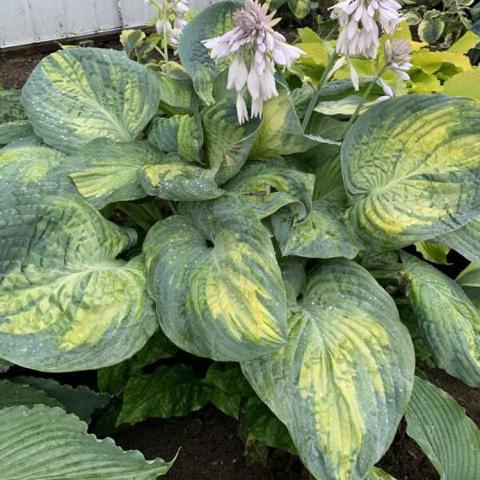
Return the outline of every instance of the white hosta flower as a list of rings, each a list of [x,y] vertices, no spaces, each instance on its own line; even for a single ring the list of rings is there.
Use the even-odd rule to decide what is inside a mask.
[[[411,59],[411,50],[409,42],[405,40],[395,40],[391,43],[388,39],[385,43],[384,50],[385,64],[386,68],[392,70],[401,80],[409,80],[410,78],[408,72],[412,66]]]
[[[169,44],[175,47],[177,46],[183,29],[188,22],[184,17],[189,10],[189,4],[188,0],[163,0],[165,3],[157,5],[159,9],[159,15],[161,15],[156,24],[156,30],[161,35],[166,35]],[[150,3],[150,0],[146,0],[146,3]],[[165,6],[165,12],[163,9]]]
[[[244,97],[245,90],[249,92],[252,100],[250,113],[252,117],[258,117],[262,115],[264,101],[278,95],[275,83],[275,64],[289,69],[293,62],[303,54],[301,50],[287,43],[285,37],[272,29],[281,19],[273,19],[275,12],[267,14],[268,7],[252,0],[245,0],[244,8],[234,13],[234,28],[221,36],[203,41],[205,45],[210,51],[210,56],[215,60],[220,60],[231,56],[235,58],[230,65],[229,70],[227,88],[237,91],[237,113],[239,124],[245,123],[249,118]]]
[[[402,6],[394,0],[343,0],[331,7],[332,12],[331,17],[339,20],[340,24],[340,32],[337,44],[337,53],[348,57],[353,56],[357,56],[369,58],[375,58],[379,47],[379,37],[380,29],[389,34],[393,34],[394,30],[401,20],[399,11]]]

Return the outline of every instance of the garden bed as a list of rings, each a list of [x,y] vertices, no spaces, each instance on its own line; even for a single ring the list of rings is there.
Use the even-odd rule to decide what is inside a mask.
[[[167,459],[173,458],[178,448],[181,447],[177,462],[165,478],[175,480],[295,480],[306,480],[310,477],[297,458],[279,451],[271,451],[267,464],[256,463],[250,464],[251,457],[245,455],[245,446],[237,435],[237,422],[209,406],[200,411],[181,418],[165,420],[152,419],[116,433],[113,437],[124,448],[141,450],[147,458],[161,457]],[[440,477],[415,442],[405,435],[405,426],[402,425],[391,448],[379,465],[399,480],[434,480]],[[0,56],[0,85],[7,88],[21,88],[34,67],[51,49],[47,48],[41,51],[19,52],[9,52]],[[464,407],[471,418],[480,426],[480,392],[451,377],[443,372],[425,367],[424,371],[432,382],[446,390]],[[59,377],[72,384],[85,383],[95,387],[96,374],[81,374],[81,382],[77,382],[75,374],[63,375]],[[12,376],[25,374],[25,370],[14,366],[7,375]],[[109,47],[116,46],[109,43]]]

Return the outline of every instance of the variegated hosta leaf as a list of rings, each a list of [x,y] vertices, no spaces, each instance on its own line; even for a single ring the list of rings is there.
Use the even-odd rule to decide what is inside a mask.
[[[304,152],[325,141],[321,138],[315,139],[305,135],[300,121],[295,110],[291,95],[288,91],[284,90],[278,96],[266,102],[264,106],[263,119],[254,145],[250,153],[249,159],[263,160],[278,156],[283,156],[296,153]]]
[[[468,297],[458,284],[433,267],[412,256],[403,253],[404,277],[408,285],[408,296],[417,319],[424,340],[431,352],[437,365],[452,375],[463,380],[467,385],[480,387],[480,314]]]
[[[187,115],[175,115],[168,118],[164,117],[160,117],[155,120],[149,134],[148,140],[160,150],[164,152],[171,152],[180,154],[184,158],[191,161],[198,161],[200,150],[203,144],[203,131],[200,116],[197,114],[193,116]]]
[[[221,35],[233,27],[233,12],[237,10],[242,6],[241,2],[229,1],[221,1],[213,4],[205,9],[186,25],[182,32],[178,48],[178,53],[182,64],[192,76],[200,63],[215,72],[216,68],[214,60],[210,57],[209,52],[202,41]]]
[[[447,245],[469,260],[480,264],[480,218],[477,217],[461,228],[447,233],[435,239],[437,241]]]
[[[471,262],[458,276],[456,279],[456,281],[467,295],[478,310],[480,310],[480,266]]]
[[[63,404],[58,400],[48,395],[48,393],[41,389],[25,384],[15,383],[14,381],[6,380],[0,380],[0,411],[5,408],[24,405],[33,406],[36,404],[41,404],[53,407],[59,407],[63,408]]]
[[[430,241],[424,241],[418,242],[415,245],[416,250],[420,253],[424,259],[432,263],[444,265],[448,265],[447,255],[451,251],[449,247],[443,244]]]
[[[412,396],[406,413],[407,427],[407,434],[417,442],[441,475],[441,480],[463,480],[480,478],[480,431],[473,421],[465,414],[465,410],[449,394],[425,380],[416,377]]]
[[[45,143],[64,151],[72,151],[97,138],[105,137],[118,142],[129,142],[136,139],[157,111],[160,99],[159,81],[157,75],[146,67],[127,58],[125,54],[114,50],[91,48],[69,48],[51,54],[36,67],[23,89],[22,102],[36,134],[43,139]]]
[[[203,110],[202,115],[202,119],[204,128],[206,155],[208,163],[211,169],[215,172],[217,181],[220,185],[231,178],[238,173],[245,163],[257,136],[258,130],[260,123],[259,119],[253,119],[243,125],[239,125],[238,123],[235,105],[228,101],[223,101]]]
[[[0,150],[0,175],[12,182],[14,178],[24,183],[41,181],[47,178],[50,179],[54,176],[62,175],[66,170],[66,155],[56,150],[46,146],[30,143],[24,144],[22,143],[16,146],[8,146]]]
[[[219,197],[223,194],[223,190],[218,187],[215,178],[215,174],[210,170],[200,167],[195,164],[186,162],[175,154],[171,154],[160,164],[147,166],[138,172],[138,179],[144,191],[150,195],[154,195],[167,200],[180,201],[196,201],[207,200]]]
[[[106,220],[67,183],[33,184],[12,184],[0,193],[0,353],[0,357],[26,367],[43,371],[68,371],[94,369],[116,363],[131,356],[143,346],[156,329],[157,325],[153,306],[145,291],[144,264],[141,255],[127,262],[115,259],[120,253],[136,242],[135,231],[121,229]]]
[[[359,245],[341,214],[334,205],[317,199],[313,204],[313,210],[302,222],[296,222],[291,212],[285,208],[281,210],[272,217],[272,223],[275,236],[279,243],[283,256],[294,255],[310,258],[329,258],[344,257],[350,259],[354,258],[359,252]]]
[[[298,219],[302,219],[311,211],[314,183],[315,177],[311,174],[299,171],[289,166],[287,162],[275,162],[252,162],[247,165],[232,179],[225,186],[226,191],[239,193],[243,201],[251,207],[261,219],[268,217],[286,205],[290,205],[294,210]]]
[[[320,164],[315,171],[315,182],[314,199],[327,201],[332,204],[337,206],[342,209],[345,209],[348,203],[348,200],[343,182],[340,157],[337,155],[333,155],[321,160]]]
[[[191,78],[180,64],[169,61],[169,73],[162,72],[158,75],[160,95],[160,109],[166,113],[171,115],[182,114],[194,114],[198,109],[201,104],[200,100],[195,92]]]
[[[70,175],[81,194],[100,210],[110,203],[140,199],[146,196],[146,192],[141,187],[136,177],[144,166],[161,163],[166,157],[146,142],[118,143],[108,139],[104,138],[95,140],[84,146],[68,158]]]
[[[311,473],[320,480],[361,480],[389,447],[408,402],[413,385],[414,367],[414,355],[413,346],[407,330],[400,321],[398,312],[393,301],[368,272],[357,264],[346,260],[326,262],[310,277],[298,308],[292,310],[289,320],[289,343],[276,352],[242,364],[242,370],[258,395],[288,428],[300,456]]]
[[[2,441],[2,448],[0,452],[0,469],[4,478],[10,480],[38,480],[42,479],[59,480],[156,480],[158,476],[166,474],[172,465],[159,458],[147,462],[139,451],[124,451],[115,445],[114,441],[109,438],[100,441],[93,435],[88,434],[86,424],[73,415],[67,414],[60,408],[53,408],[42,405],[37,405],[32,408],[21,406],[0,409],[0,437]]]
[[[480,196],[480,151],[478,147],[480,139],[480,104],[472,99],[434,95],[423,96],[411,95],[382,103],[372,108],[360,118],[349,132],[342,146],[342,168],[347,191],[353,204],[350,214],[350,219],[358,234],[366,243],[382,248],[398,248],[418,241],[430,239],[461,227],[479,214]]]
[[[148,288],[157,305],[157,311],[162,329],[170,340],[184,350],[197,355],[223,361],[235,361],[251,359],[279,348],[286,340],[286,304],[284,287],[269,234],[263,225],[240,202],[225,198],[216,201],[192,205],[187,215],[174,215],[156,224],[149,232],[144,244]]]
[[[0,91],[0,145],[9,143],[15,140],[32,135],[33,130],[21,104],[20,99],[20,91],[12,90]]]

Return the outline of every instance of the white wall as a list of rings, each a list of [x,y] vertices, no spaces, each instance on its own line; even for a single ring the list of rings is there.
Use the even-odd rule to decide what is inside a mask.
[[[111,31],[119,28],[145,25],[150,19],[152,15],[152,8],[142,0],[0,0],[0,48],[12,47],[98,33]],[[190,0],[193,9],[200,10],[215,0]]]

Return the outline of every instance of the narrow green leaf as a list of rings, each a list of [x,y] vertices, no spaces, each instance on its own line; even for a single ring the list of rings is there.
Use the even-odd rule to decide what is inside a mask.
[[[441,476],[441,480],[463,480],[480,478],[480,458],[478,454],[480,447],[480,431],[473,421],[465,414],[465,410],[449,395],[444,391],[425,380],[416,377],[411,400],[406,413],[407,429],[407,434],[417,442],[433,464]]]

